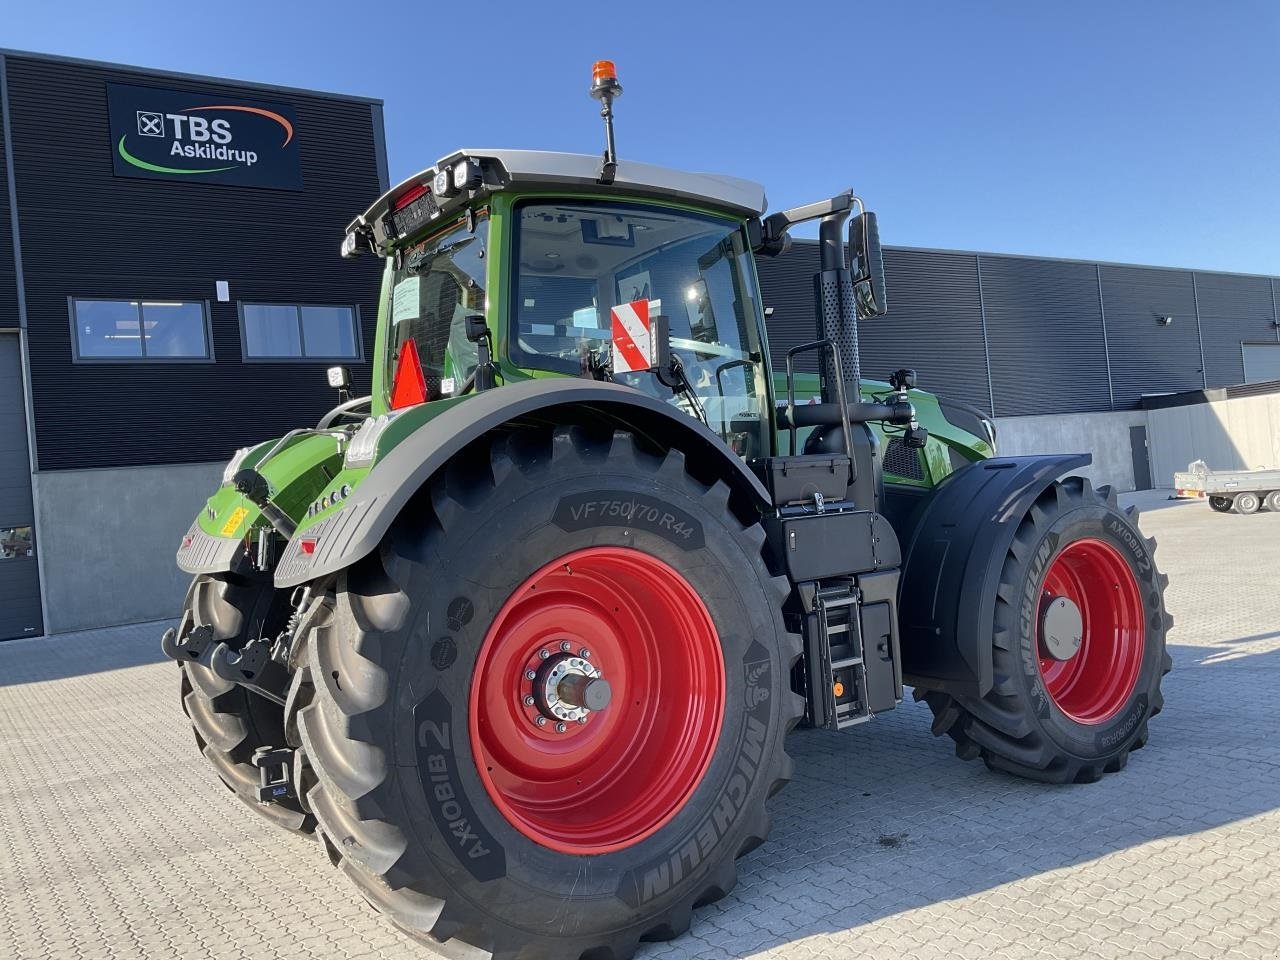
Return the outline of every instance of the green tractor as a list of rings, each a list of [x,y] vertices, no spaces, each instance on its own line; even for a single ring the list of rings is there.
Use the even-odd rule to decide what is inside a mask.
[[[1041,782],[1078,784],[1121,769],[1160,709],[1168,618],[1152,547],[1111,491],[1072,474],[1088,456],[996,457],[993,425],[978,412],[917,390],[907,368],[881,383],[860,377],[856,324],[887,312],[876,220],[851,193],[766,216],[763,188],[750,182],[617,160],[611,106],[621,89],[607,61],[592,78],[609,144],[601,157],[509,150],[460,150],[386,193],[348,226],[342,253],[385,258],[370,397],[346,398],[316,425],[240,451],[180,544],[176,562],[194,577],[180,624],[163,637],[163,650],[181,665],[182,701],[202,751],[236,795],[286,829],[317,832],[332,862],[402,931],[453,956],[627,959],[642,941],[680,936],[696,908],[722,898],[735,884],[735,862],[768,834],[766,802],[791,776],[784,738],[798,723],[835,732],[876,718],[912,687],[961,757]],[[787,249],[791,228],[817,221],[816,339],[787,351],[785,370],[772,369],[755,260]]]

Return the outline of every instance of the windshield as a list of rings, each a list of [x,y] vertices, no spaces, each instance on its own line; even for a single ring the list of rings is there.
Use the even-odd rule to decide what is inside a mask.
[[[387,382],[393,382],[406,343],[413,342],[425,383],[426,399],[433,400],[460,394],[477,366],[477,346],[466,338],[465,319],[468,315],[485,313],[485,279],[488,218],[482,213],[477,216],[474,233],[463,220],[450,230],[401,251],[394,269],[389,312],[391,319],[391,348]]]
[[[614,379],[671,402],[705,422],[745,457],[766,454],[768,425],[761,401],[765,393],[753,262],[739,225],[733,221],[652,205],[598,201],[525,202],[517,207],[515,304],[510,354],[519,366],[581,375],[611,347],[611,312],[616,306],[648,301],[648,316],[667,316],[672,351],[681,359],[693,395],[666,387],[651,372],[615,374]]]

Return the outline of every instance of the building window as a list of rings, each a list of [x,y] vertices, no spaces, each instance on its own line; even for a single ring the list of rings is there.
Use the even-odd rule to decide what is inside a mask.
[[[355,308],[347,306],[241,303],[241,312],[244,358],[258,360],[302,359],[316,360],[361,359],[361,347]]]
[[[132,361],[211,361],[207,305],[203,302],[81,299],[74,298],[69,302],[76,360],[92,361],[109,360]]]

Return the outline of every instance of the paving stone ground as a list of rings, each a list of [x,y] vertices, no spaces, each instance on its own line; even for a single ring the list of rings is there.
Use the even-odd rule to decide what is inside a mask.
[[[740,862],[740,885],[727,900],[698,912],[691,935],[641,951],[649,960],[695,958],[1151,958],[1277,958],[1280,946],[1280,515],[1216,515],[1204,503],[1167,503],[1147,493],[1141,525],[1160,540],[1158,560],[1171,579],[1167,602],[1177,621],[1170,638],[1175,667],[1165,681],[1166,711],[1153,722],[1151,741],[1121,773],[1096,784],[1051,788],[1019,781],[955,759],[946,741],[931,737],[927,710],[910,702],[851,733],[799,732],[788,741],[797,763],[795,782],[772,801],[772,840]],[[229,795],[196,752],[178,704],[176,669],[159,658],[161,623],[0,644],[0,960],[56,958],[427,958],[373,915],[313,842],[272,829]]]

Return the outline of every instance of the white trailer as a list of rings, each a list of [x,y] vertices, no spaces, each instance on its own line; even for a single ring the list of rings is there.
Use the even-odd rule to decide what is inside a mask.
[[[1280,513],[1280,469],[1236,471],[1210,471],[1204,461],[1198,460],[1190,464],[1187,471],[1174,473],[1174,488],[1178,497],[1206,497],[1212,510],[1225,513],[1234,510],[1241,514],[1254,514],[1263,506],[1273,512]]]

